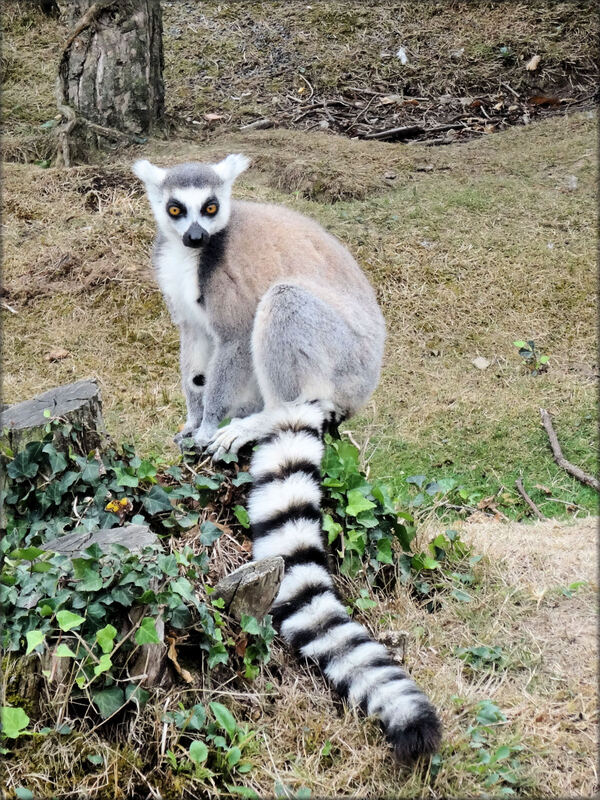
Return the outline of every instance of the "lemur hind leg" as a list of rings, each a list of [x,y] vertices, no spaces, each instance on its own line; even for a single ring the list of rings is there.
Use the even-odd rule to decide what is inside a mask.
[[[199,326],[184,322],[179,325],[180,333],[180,362],[182,386],[186,400],[187,416],[184,427],[174,438],[175,443],[181,446],[183,439],[192,436],[201,424],[203,415],[206,372],[213,348],[213,345],[207,333]]]
[[[377,382],[378,368],[373,370],[360,338],[333,308],[304,288],[291,284],[276,284],[264,295],[257,309],[252,333],[252,352],[255,375],[264,401],[264,411],[241,419],[234,419],[217,433],[208,449],[218,458],[226,451],[236,452],[246,443],[260,439],[270,433],[274,411],[284,405],[296,402],[317,401],[339,421],[350,415],[367,400]]]

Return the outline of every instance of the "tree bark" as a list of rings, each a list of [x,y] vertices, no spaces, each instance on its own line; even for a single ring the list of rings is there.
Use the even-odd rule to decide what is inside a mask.
[[[110,140],[135,140],[150,134],[161,124],[164,114],[164,102],[162,34],[162,18],[159,0],[62,0],[61,5],[62,16],[71,27],[59,65],[57,87],[57,104],[66,121],[58,130],[60,148],[59,157],[67,166],[75,159],[81,158],[87,148],[100,146]]]

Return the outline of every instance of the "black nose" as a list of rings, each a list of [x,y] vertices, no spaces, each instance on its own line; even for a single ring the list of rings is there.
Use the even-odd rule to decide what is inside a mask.
[[[208,237],[208,233],[199,224],[194,222],[187,230],[183,237],[183,244],[188,247],[195,248],[200,248]]]

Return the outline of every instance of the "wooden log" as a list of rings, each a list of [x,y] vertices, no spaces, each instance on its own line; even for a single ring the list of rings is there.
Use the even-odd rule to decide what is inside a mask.
[[[242,614],[249,614],[260,620],[269,611],[278,592],[283,578],[284,570],[284,560],[279,556],[248,563],[243,565],[219,581],[215,588],[215,596],[223,598],[225,602],[225,608],[230,615],[239,620]]]
[[[125,546],[132,552],[140,552],[144,547],[152,545],[159,545],[160,541],[157,535],[144,525],[130,525],[109,529],[101,529],[89,532],[71,533],[40,545],[40,549],[74,557],[83,555],[84,550],[93,544],[97,544],[103,552],[108,552],[110,545],[117,544]]]
[[[15,453],[31,441],[41,440],[45,434],[45,427],[49,419],[43,415],[46,410],[50,411],[51,416],[63,418],[82,427],[80,442],[84,450],[90,451],[103,444],[106,434],[102,418],[102,407],[100,391],[95,380],[82,380],[53,388],[33,398],[8,407],[0,415],[0,426],[5,442]],[[64,442],[55,441],[58,450],[66,446]]]

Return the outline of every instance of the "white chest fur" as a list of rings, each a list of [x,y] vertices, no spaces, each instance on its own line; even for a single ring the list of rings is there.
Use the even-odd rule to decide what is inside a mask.
[[[158,282],[167,302],[173,322],[178,325],[185,323],[199,324],[209,332],[211,328],[207,314],[202,304],[198,301],[202,293],[202,288],[199,284],[198,269],[199,252],[188,249],[179,243],[163,243],[154,261]]]

